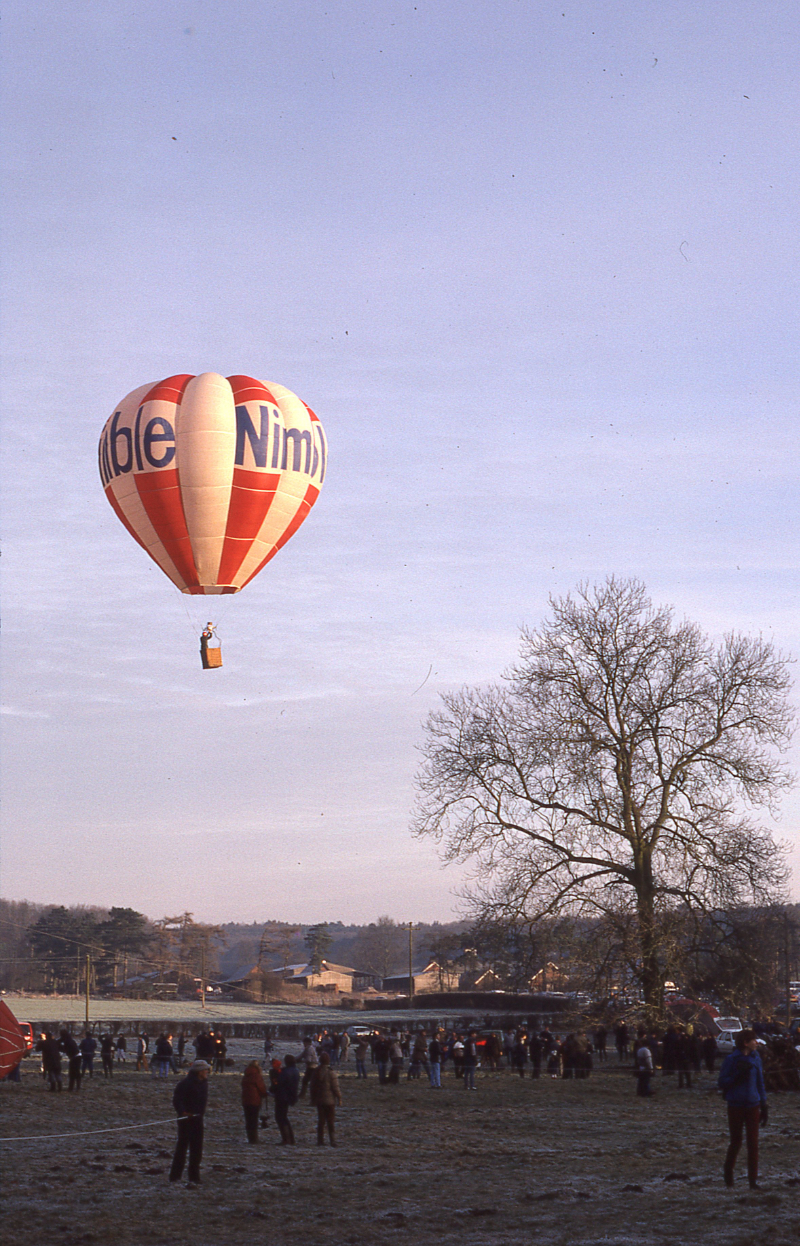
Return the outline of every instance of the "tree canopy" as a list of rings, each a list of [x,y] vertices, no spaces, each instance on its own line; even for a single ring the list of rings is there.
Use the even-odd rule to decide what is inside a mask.
[[[670,608],[653,606],[640,581],[614,578],[550,602],[552,614],[536,629],[522,630],[520,658],[500,685],[451,693],[428,721],[415,831],[441,840],[446,859],[475,862],[477,882],[473,895],[477,910],[488,919],[531,922],[563,913],[603,918],[636,945],[635,969],[651,1011],[660,1010],[671,918],[767,902],[779,895],[785,878],[783,857],[770,832],[752,817],[757,807],[771,806],[791,780],[781,758],[793,731],[788,662],[763,639],[730,634],[714,645],[691,621],[676,621]]]

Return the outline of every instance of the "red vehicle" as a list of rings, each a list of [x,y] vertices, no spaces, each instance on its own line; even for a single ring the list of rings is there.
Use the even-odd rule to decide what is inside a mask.
[[[25,1044],[25,1050],[26,1054],[32,1050],[34,1043],[34,1036],[31,1023],[23,1022],[18,1022],[19,1028]]]

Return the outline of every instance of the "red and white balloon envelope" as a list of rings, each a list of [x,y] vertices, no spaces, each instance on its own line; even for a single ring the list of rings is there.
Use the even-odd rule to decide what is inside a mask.
[[[26,1044],[18,1023],[14,1015],[4,1001],[0,1000],[0,1080],[4,1079],[19,1064],[26,1049]]]
[[[246,376],[223,377],[214,372],[197,376],[179,375],[135,389],[122,400],[103,428],[99,448],[99,469],[106,495],[122,523],[182,592],[196,596],[238,593],[266,565],[298,529],[318,497],[326,473],[327,443],[321,424],[311,409],[284,386]]]

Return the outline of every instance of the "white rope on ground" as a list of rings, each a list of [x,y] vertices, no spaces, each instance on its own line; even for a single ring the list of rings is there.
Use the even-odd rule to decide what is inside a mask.
[[[88,1131],[80,1131],[47,1135],[40,1135],[9,1137],[0,1137],[0,1143],[15,1141],[41,1140],[88,1136],[113,1132],[119,1132],[145,1128],[166,1123],[172,1123],[178,1120],[187,1119],[185,1116],[173,1117],[137,1125],[131,1125]]]

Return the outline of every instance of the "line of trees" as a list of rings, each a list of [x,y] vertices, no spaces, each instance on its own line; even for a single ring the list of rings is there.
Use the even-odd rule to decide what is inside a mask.
[[[200,977],[210,981],[226,975],[220,959],[233,956],[237,967],[258,964],[265,974],[296,959],[321,962],[340,940],[348,952],[341,960],[383,978],[408,970],[409,928],[386,915],[362,927],[340,927],[331,922],[303,928],[273,921],[252,928],[198,924],[188,912],[152,922],[132,909],[45,908],[0,900],[0,986],[7,990],[71,992],[84,989],[88,955],[92,989],[140,989],[145,981],[154,989],[164,983],[193,992]],[[624,998],[635,1001],[640,991],[636,929],[627,927],[620,914],[610,924],[601,917],[565,915],[529,922],[483,913],[472,922],[412,928],[415,969],[430,960],[438,965],[440,990],[483,982],[485,987],[513,992],[550,989],[584,992],[597,1001]],[[737,1012],[758,1008],[767,1015],[783,997],[787,980],[800,980],[800,906],[777,906],[714,912],[704,924],[694,914],[675,912],[661,949],[665,975],[691,997],[715,997],[725,1009]]]
[[[219,957],[225,937],[221,927],[197,922],[189,912],[152,921],[132,908],[114,907],[108,910],[83,906],[34,906],[27,903],[2,900],[0,904],[0,982],[5,990],[76,992],[84,988],[88,970],[92,987],[126,988],[132,979],[164,979],[181,986],[199,977],[213,976],[219,969]]]

